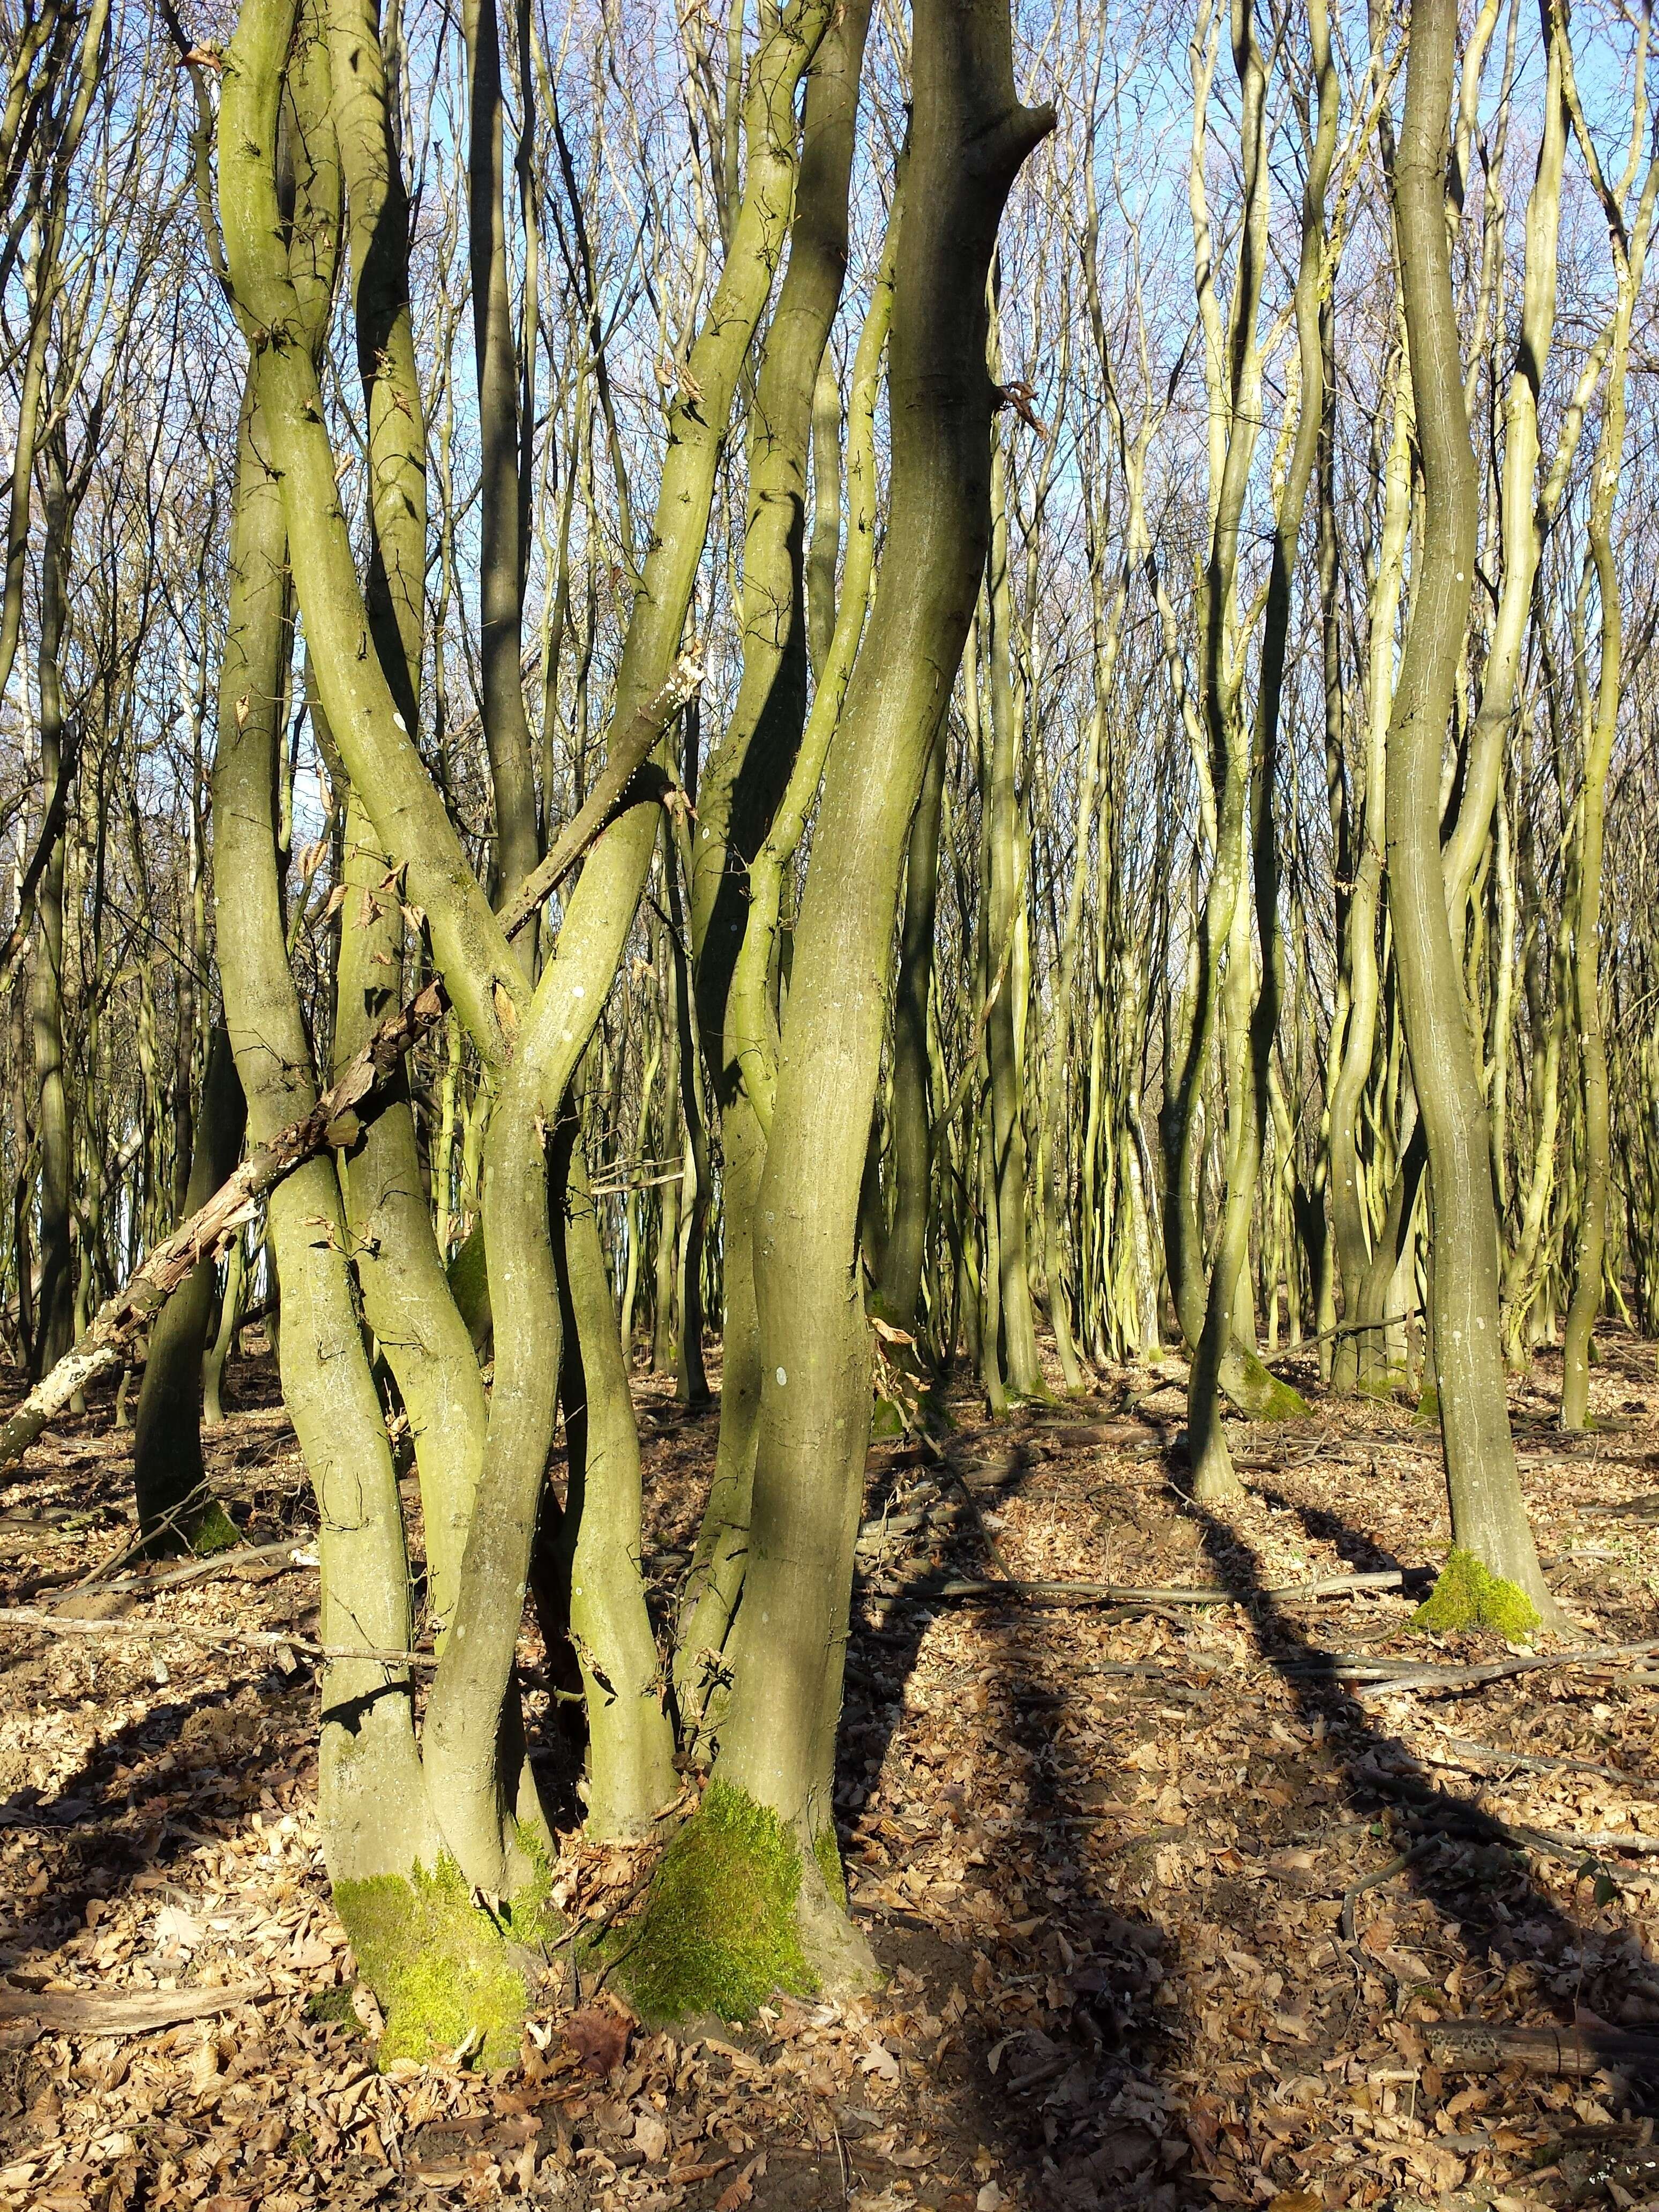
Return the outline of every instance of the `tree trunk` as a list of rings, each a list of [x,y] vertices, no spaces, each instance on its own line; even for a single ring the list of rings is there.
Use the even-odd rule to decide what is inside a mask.
[[[34,1354],[37,1380],[69,1352],[74,1339],[75,1283],[70,1238],[72,1139],[64,1069],[64,834],[53,837],[37,894],[38,932],[31,1000],[40,1153],[39,1237],[40,1266]],[[63,720],[60,655],[64,623],[64,586],[70,518],[62,429],[47,441],[38,667],[42,791],[49,798],[58,788],[62,770]]]
[[[730,1653],[735,1685],[708,1797],[692,1830],[774,1839],[791,1870],[782,1887],[772,1879],[783,1941],[806,1944],[812,1972],[830,1982],[869,1972],[868,1954],[842,1914],[830,1788],[853,1558],[870,1420],[870,1351],[857,1260],[858,1202],[883,1040],[899,874],[919,788],[965,638],[988,538],[989,380],[986,372],[986,280],[1002,206],[1020,163],[1054,118],[1019,106],[1014,92],[1007,0],[919,0],[914,20],[915,103],[890,374],[893,489],[882,577],[830,762],[799,926],[754,1255],[763,1343],[762,1401],[748,1572]],[[673,1902],[676,1924],[705,1911],[717,1929],[729,1865],[714,1882]],[[649,1985],[653,1925],[647,1918],[640,1979]],[[706,1992],[681,1987],[678,2002],[694,2010]],[[718,1974],[717,1938],[702,1947]],[[694,1866],[695,1834],[680,1863]]]
[[[1559,1617],[1541,1573],[1521,1492],[1508,1419],[1499,1329],[1498,1237],[1487,1126],[1468,1034],[1462,980],[1446,911],[1439,833],[1442,763],[1468,611],[1476,546],[1476,483],[1464,404],[1444,210],[1444,185],[1457,27],[1456,0],[1420,0],[1411,27],[1405,108],[1395,175],[1395,218],[1425,495],[1420,561],[1413,581],[1412,613],[1388,737],[1387,861],[1403,1018],[1429,1158],[1434,1261],[1432,1314],[1435,1367],[1455,1544],[1494,1577],[1515,1584],[1542,1619]]]
[[[939,834],[945,764],[945,739],[942,728],[930,753],[907,846],[904,898],[895,1004],[892,1080],[892,1208],[881,1277],[880,1304],[888,1322],[914,1335],[917,1327],[932,1193],[932,1143],[929,1106],[928,1011],[933,968]]]
[[[213,1309],[216,1264],[205,1256],[166,1303],[153,1326],[135,1423],[135,1486],[140,1530],[158,1548],[208,1549],[234,1538],[235,1531],[208,1490],[201,1442],[204,1350]],[[218,1025],[212,1033],[182,1211],[186,1218],[202,1206],[234,1170],[241,1149],[246,1109],[227,1033]]]

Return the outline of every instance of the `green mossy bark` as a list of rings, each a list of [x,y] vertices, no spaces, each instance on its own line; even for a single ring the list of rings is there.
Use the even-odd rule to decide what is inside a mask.
[[[1293,1386],[1272,1374],[1255,1352],[1237,1344],[1223,1360],[1219,1380],[1222,1390],[1243,1413],[1255,1420],[1284,1420],[1307,1418],[1311,1411],[1307,1401]]]
[[[488,1357],[493,1333],[484,1234],[481,1224],[475,1229],[449,1261],[447,1272],[450,1290],[479,1358]]]
[[[830,1827],[820,1830],[814,1838],[812,1846],[813,1856],[830,1897],[844,1911],[848,1903],[845,1877],[834,1832]]]
[[[243,1533],[217,1499],[210,1502],[190,1532],[187,1548],[198,1558],[204,1558],[235,1547],[243,1541]]]
[[[715,1781],[709,1785],[698,1812],[681,1828],[663,1854],[643,1915],[623,1931],[614,1951],[617,1976],[646,2020],[667,2022],[711,2014],[725,2020],[747,2020],[775,1992],[810,1995],[819,1984],[804,1949],[799,1915],[805,1862],[799,1840],[787,1823],[737,1789]]]
[[[333,1898],[361,1970],[386,2011],[386,2027],[376,2052],[382,2069],[399,2057],[423,2062],[464,2050],[485,2069],[505,2069],[517,2061],[540,1947],[550,1931],[544,1885],[532,1886],[514,1897],[495,1917],[471,1901],[467,1884],[453,1859],[444,1853],[431,1873],[416,1866],[407,1878],[390,1875],[336,1883]],[[544,1857],[531,1838],[526,1850],[540,1874],[545,1872]]]
[[[1514,1643],[1529,1638],[1540,1625],[1540,1613],[1525,1591],[1514,1583],[1492,1574],[1470,1551],[1453,1547],[1431,1594],[1413,1615],[1412,1626],[1425,1632],[1441,1632],[1478,1627],[1490,1629]]]

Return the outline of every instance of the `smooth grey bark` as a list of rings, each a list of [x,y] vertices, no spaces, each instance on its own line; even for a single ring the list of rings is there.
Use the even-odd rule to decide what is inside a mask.
[[[1405,107],[1394,173],[1395,221],[1424,490],[1420,558],[1413,578],[1411,617],[1388,737],[1387,865],[1404,1024],[1428,1153],[1431,1208],[1433,1351],[1455,1545],[1522,1590],[1547,1622],[1560,1617],[1540,1571],[1521,1490],[1508,1417],[1499,1328],[1498,1229],[1491,1175],[1489,1133],[1468,1028],[1463,984],[1446,910],[1440,837],[1442,767],[1474,581],[1478,490],[1465,407],[1443,202],[1458,20],[1456,0],[1418,0],[1411,26]]]
[[[852,1564],[870,1420],[870,1350],[857,1259],[859,1197],[886,1018],[899,873],[921,781],[963,647],[988,540],[991,384],[986,370],[986,278],[1005,200],[1023,160],[1053,125],[1053,110],[1022,107],[1014,91],[1006,0],[918,0],[914,20],[915,100],[889,370],[892,462],[889,533],[872,612],[830,757],[799,925],[754,1255],[763,1344],[761,1420],[745,1590],[730,1646],[735,1685],[714,1771],[813,1840],[831,1838],[830,1785]]]

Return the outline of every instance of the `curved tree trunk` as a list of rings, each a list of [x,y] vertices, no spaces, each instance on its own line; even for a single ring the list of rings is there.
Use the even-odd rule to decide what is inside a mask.
[[[1516,1585],[1543,1618],[1558,1617],[1540,1571],[1519,1485],[1507,1410],[1499,1330],[1498,1235],[1486,1121],[1468,1029],[1462,979],[1447,915],[1439,835],[1442,761],[1467,623],[1475,560],[1476,482],[1465,410],[1444,211],[1444,185],[1457,27],[1456,0],[1419,0],[1411,27],[1405,110],[1395,174],[1395,216],[1425,495],[1420,562],[1413,580],[1412,614],[1388,738],[1387,860],[1403,1016],[1429,1160],[1434,1261],[1432,1307],[1434,1357],[1455,1544],[1493,1576]]]
[[[1052,111],[1024,109],[1014,94],[1007,0],[920,0],[915,14],[915,105],[901,236],[890,380],[893,452],[889,532],[873,607],[830,761],[799,921],[755,1255],[763,1346],[762,1403],[748,1574],[731,1651],[735,1686],[715,1768],[716,1782],[762,1808],[805,1845],[802,1895],[828,1903],[817,1853],[834,1854],[830,1768],[870,1413],[870,1348],[857,1261],[858,1204],[883,1038],[898,882],[911,817],[967,631],[988,542],[991,387],[986,371],[986,279],[1004,202],[1021,162],[1053,124]],[[836,1914],[815,1924],[825,1966],[850,1965],[846,1924]]]

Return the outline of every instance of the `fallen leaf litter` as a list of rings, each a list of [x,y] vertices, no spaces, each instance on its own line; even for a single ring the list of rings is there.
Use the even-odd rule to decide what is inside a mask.
[[[0,1498],[0,1603],[33,1611],[71,1602],[84,1633],[7,1632],[0,1662],[0,2212],[302,2212],[305,2208],[544,2203],[562,2212],[1092,2206],[1444,2207],[1450,2212],[1659,2203],[1659,1779],[1655,1655],[1578,1659],[1474,1680],[1522,1657],[1485,1637],[1425,1642],[1405,1632],[1414,1592],[1447,1543],[1435,1440],[1401,1407],[1317,1401],[1310,1422],[1236,1432],[1251,1496],[1236,1511],[1201,1514],[1179,1494],[1180,1389],[1154,1370],[1114,1372],[1089,1406],[1042,1408],[989,1428],[966,1405],[942,1455],[912,1446],[872,1451],[837,1797],[851,1897],[890,1974],[878,1997],[846,2005],[782,2001],[752,2023],[682,2039],[649,2032],[557,1960],[514,2074],[373,2063],[379,2016],[331,1911],[314,1819],[315,1583],[307,1489],[264,1364],[240,1370],[243,1410],[207,1438],[213,1477],[250,1539],[214,1571],[157,1585],[125,1564],[131,1457],[108,1400],[39,1445]],[[1651,1348],[1614,1336],[1595,1382],[1604,1429],[1573,1443],[1550,1428],[1557,1369],[1547,1353],[1513,1402],[1528,1496],[1553,1585],[1595,1649],[1650,1644],[1659,1631],[1659,1406]],[[640,1377],[654,1571],[667,1586],[692,1537],[715,1429]],[[644,1875],[639,1853],[569,1842],[556,1899],[582,1920],[623,1910]],[[534,1722],[549,1717],[538,1638],[520,1646]],[[123,1617],[195,1635],[122,1636]],[[214,1626],[274,1640],[214,1645]]]

